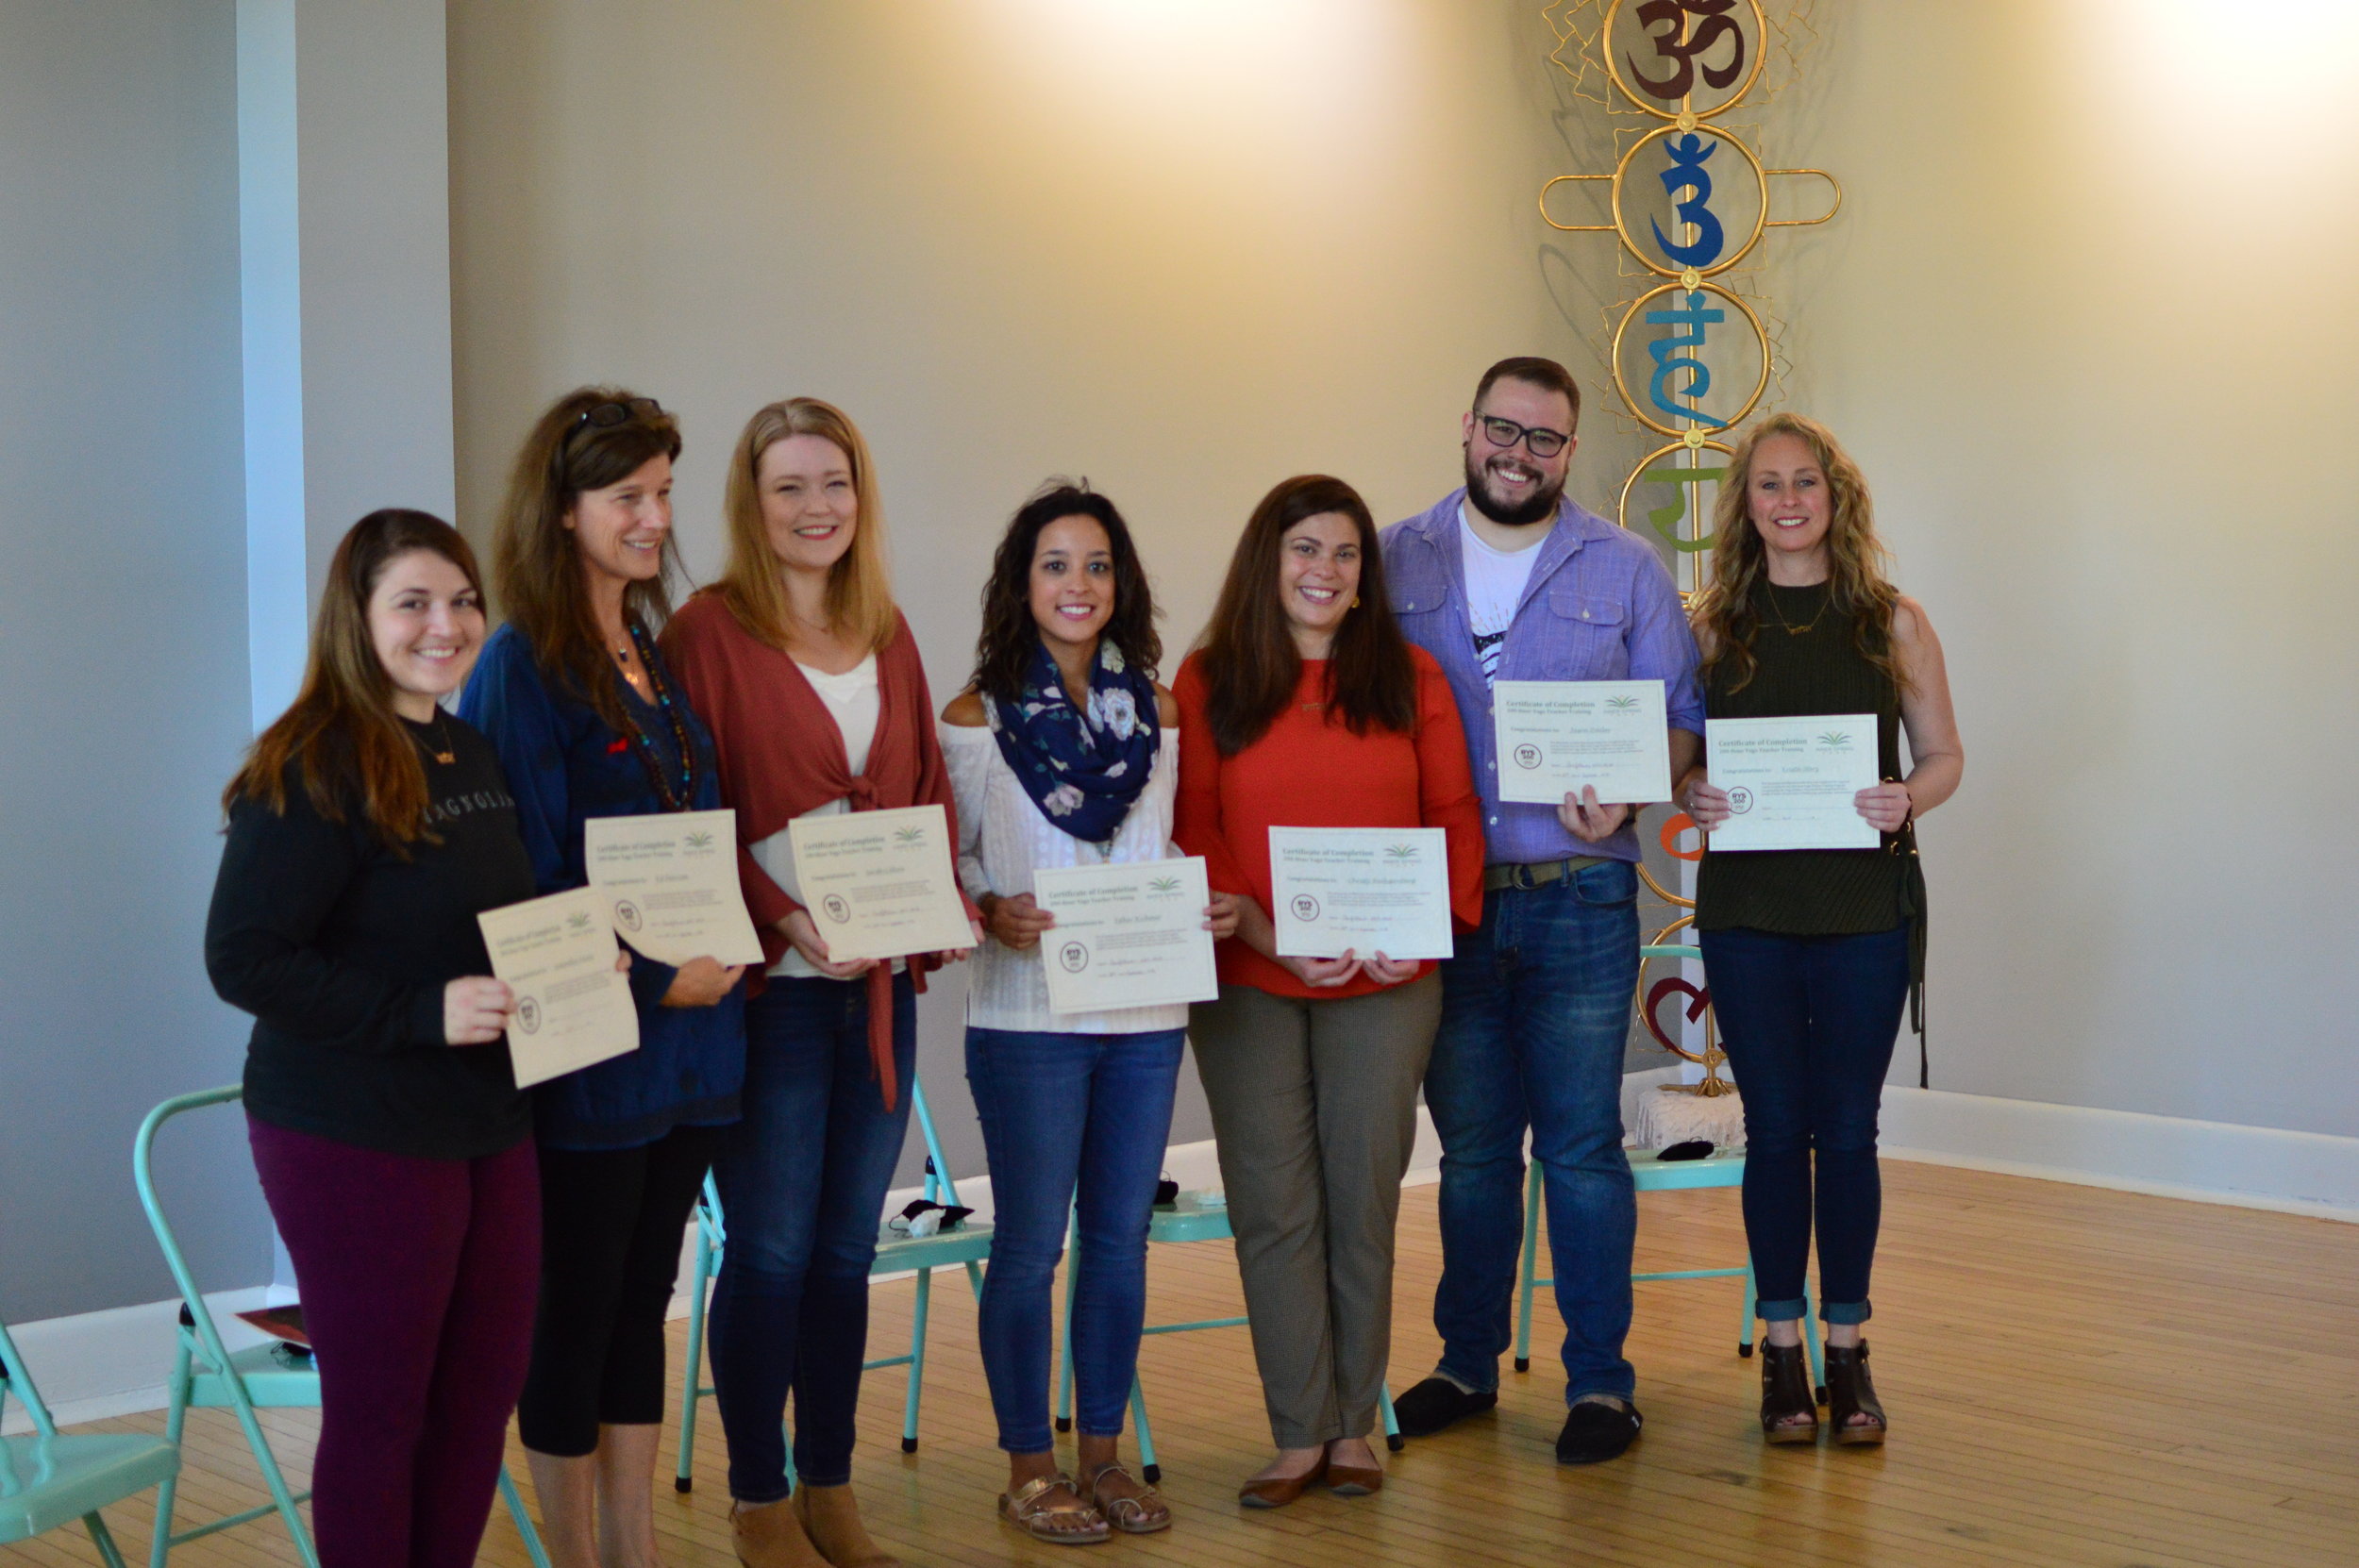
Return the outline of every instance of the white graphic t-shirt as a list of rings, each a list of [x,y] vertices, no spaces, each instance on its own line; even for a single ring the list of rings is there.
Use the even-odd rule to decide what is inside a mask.
[[[1486,682],[1495,681],[1505,637],[1516,612],[1548,527],[1535,525],[1528,530],[1531,543],[1514,552],[1499,550],[1478,536],[1467,518],[1464,502],[1460,509],[1463,567],[1466,583],[1470,626]]]

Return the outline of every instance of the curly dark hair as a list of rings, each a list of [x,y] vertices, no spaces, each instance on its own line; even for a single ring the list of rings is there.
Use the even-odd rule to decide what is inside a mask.
[[[1087,483],[1060,477],[1046,482],[1015,512],[996,551],[981,602],[981,626],[972,684],[981,695],[1012,703],[1021,691],[1041,636],[1030,609],[1030,574],[1040,534],[1047,525],[1065,517],[1086,516],[1099,523],[1110,542],[1114,586],[1113,607],[1102,637],[1111,640],[1128,665],[1152,681],[1163,652],[1148,580],[1125,521],[1112,500],[1089,489]]]

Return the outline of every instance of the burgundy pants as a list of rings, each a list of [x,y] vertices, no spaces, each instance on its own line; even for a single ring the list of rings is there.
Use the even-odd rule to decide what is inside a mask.
[[[250,1143],[268,1203],[297,1273],[304,1315],[323,1379],[323,1414],[312,1476],[314,1533],[323,1568],[464,1568],[474,1562],[494,1494],[507,1426],[528,1363],[540,1258],[539,1179],[532,1141],[473,1161],[393,1156],[248,1119]]]

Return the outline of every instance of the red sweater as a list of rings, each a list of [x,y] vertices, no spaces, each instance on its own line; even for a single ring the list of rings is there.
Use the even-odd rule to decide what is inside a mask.
[[[1294,699],[1262,737],[1235,757],[1222,757],[1211,742],[1202,653],[1189,655],[1173,684],[1183,732],[1199,739],[1181,749],[1174,839],[1187,854],[1205,857],[1212,889],[1252,897],[1267,911],[1273,907],[1267,829],[1271,826],[1440,827],[1447,832],[1452,911],[1458,929],[1474,929],[1481,921],[1484,852],[1481,810],[1457,708],[1444,673],[1430,653],[1411,647],[1417,681],[1414,734],[1373,729],[1362,736],[1327,715],[1322,698],[1327,664],[1306,660]],[[1349,998],[1383,989],[1363,976],[1338,988],[1312,988],[1238,939],[1219,944],[1218,972],[1222,983],[1249,985],[1275,995],[1312,999]]]

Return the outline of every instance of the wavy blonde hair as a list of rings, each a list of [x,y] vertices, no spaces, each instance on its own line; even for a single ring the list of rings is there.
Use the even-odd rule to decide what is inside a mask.
[[[1827,481],[1832,498],[1829,546],[1832,609],[1851,621],[1858,652],[1903,691],[1908,684],[1893,646],[1892,623],[1899,593],[1886,574],[1891,556],[1875,532],[1870,492],[1858,467],[1825,425],[1799,414],[1780,411],[1758,424],[1735,442],[1715,506],[1711,583],[1694,604],[1690,616],[1699,637],[1710,644],[1702,665],[1706,676],[1725,661],[1737,675],[1732,690],[1741,690],[1758,670],[1751,644],[1761,626],[1754,588],[1765,575],[1767,546],[1748,515],[1749,469],[1760,443],[1782,435],[1803,441]]]
[[[759,463],[771,445],[796,435],[817,435],[837,446],[848,459],[856,498],[855,534],[850,547],[830,571],[826,606],[830,627],[839,635],[878,653],[894,639],[899,618],[892,597],[884,540],[884,523],[869,450],[858,428],[842,410],[819,399],[797,396],[763,407],[749,419],[732,454],[724,504],[730,550],[724,574],[705,591],[718,592],[736,619],[753,635],[780,650],[788,646],[791,619],[784,583],[762,519],[759,482]]]

